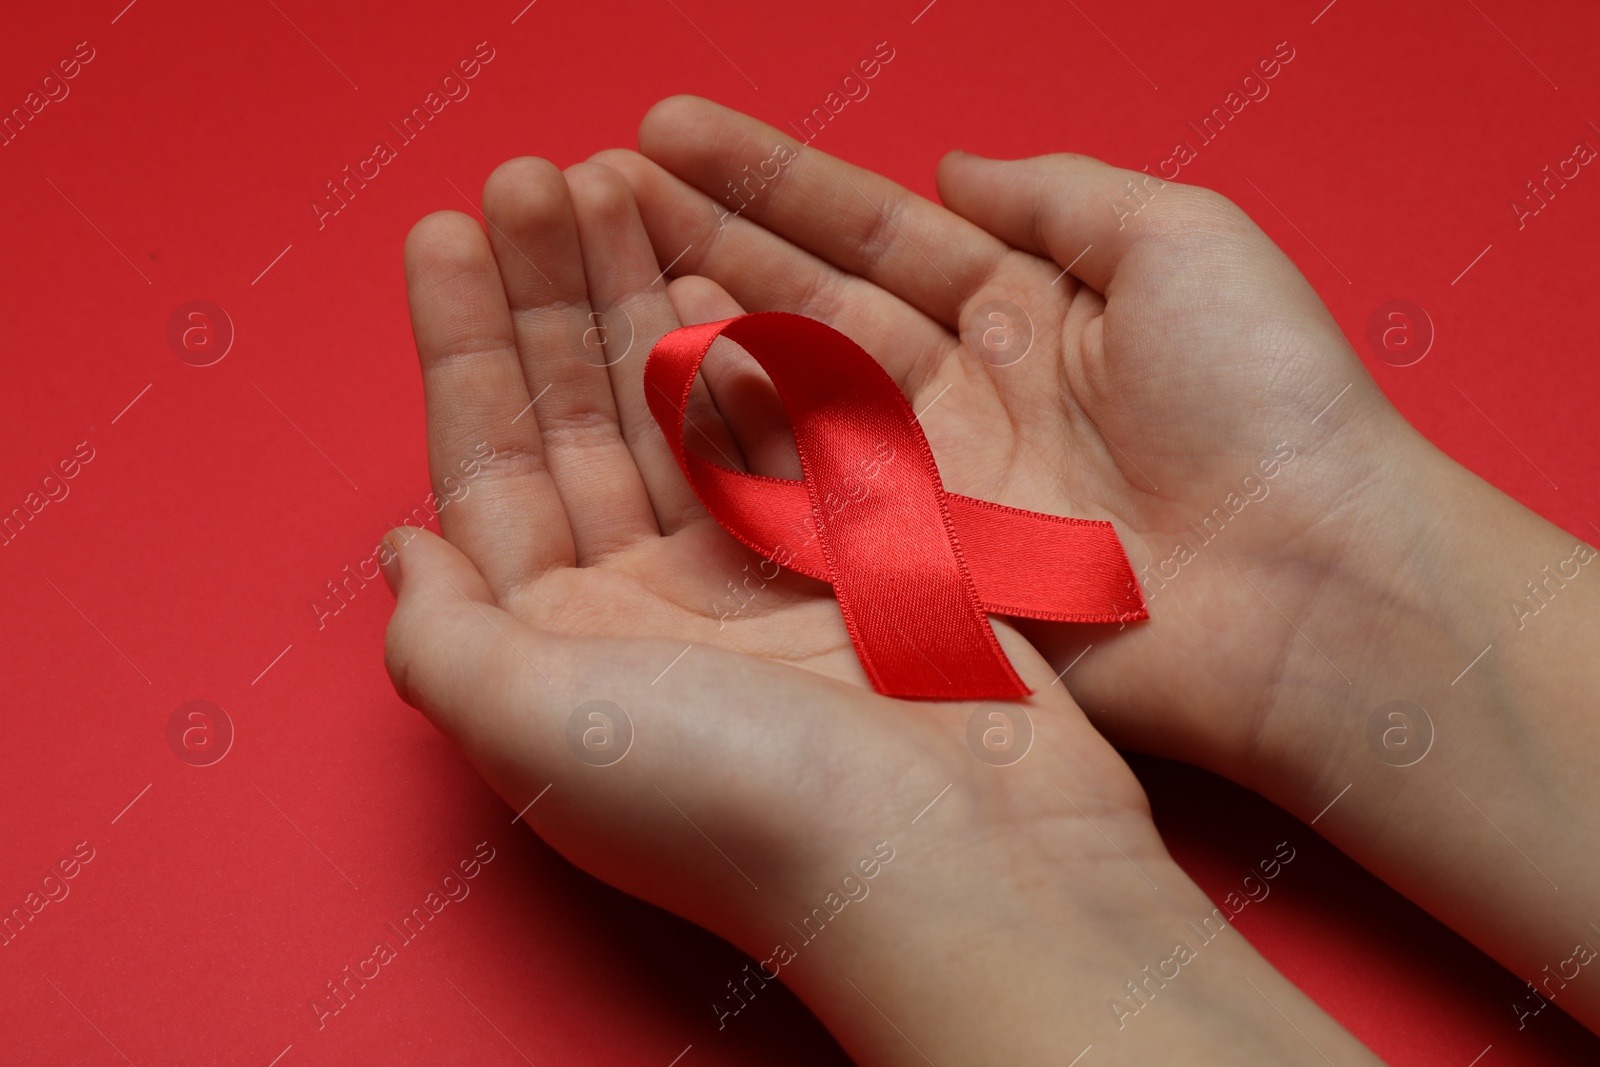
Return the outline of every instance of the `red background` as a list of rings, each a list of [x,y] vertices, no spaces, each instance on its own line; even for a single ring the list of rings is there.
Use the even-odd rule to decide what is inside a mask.
[[[693,1064],[843,1060],[795,1000],[775,993],[719,1034],[706,1004],[742,961],[726,944],[578,874],[536,839],[387,683],[379,654],[391,598],[376,582],[319,630],[310,602],[427,494],[422,411],[399,266],[402,235],[427,210],[469,207],[494,164],[539,153],[563,165],[632,139],[644,108],[674,91],[704,94],[782,125],[816,107],[854,63],[887,39],[897,57],[816,143],[932,196],[932,165],[950,147],[1010,157],[1064,149],[1152,167],[1281,40],[1297,55],[1179,179],[1220,189],[1243,205],[1303,268],[1398,407],[1448,453],[1577,536],[1596,535],[1594,388],[1594,249],[1600,246],[1600,177],[1586,169],[1519,230],[1511,199],[1582,140],[1600,148],[1595,55],[1600,9],[1570,0],[1533,10],[1494,0],[1113,4],[814,0],[785,8],[726,0],[346,5],[101,0],[13,9],[0,39],[0,107],[9,112],[82,40],[96,55],[0,154],[5,389],[0,390],[0,514],[20,504],[81,440],[96,450],[69,488],[0,550],[4,740],[0,755],[0,909],[10,910],[83,839],[97,856],[0,956],[0,1059],[7,1063],[582,1063]],[[1300,856],[1239,926],[1270,958],[1390,1063],[1499,1065],[1595,1063],[1600,1043],[1552,1009],[1518,1032],[1510,1006],[1522,984],[1261,800],[1189,769],[1139,760],[1175,854],[1218,897],[1285,837]],[[419,940],[320,1032],[307,1002],[486,839],[497,857]],[[320,231],[308,202],[483,40],[497,51],[470,89]],[[1375,360],[1364,337],[1373,309],[1393,298],[1417,302],[1438,333],[1422,362],[1398,369]],[[165,733],[174,708],[194,698],[225,707],[238,735],[223,761],[200,769],[176,759]],[[202,369],[179,361],[165,337],[169,315],[194,298],[225,308],[238,335],[225,359]]]

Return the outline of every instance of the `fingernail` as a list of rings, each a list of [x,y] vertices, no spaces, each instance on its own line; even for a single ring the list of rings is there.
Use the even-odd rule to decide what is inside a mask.
[[[393,595],[398,597],[401,577],[401,564],[397,545],[390,535],[386,535],[382,541],[378,562],[385,581]]]

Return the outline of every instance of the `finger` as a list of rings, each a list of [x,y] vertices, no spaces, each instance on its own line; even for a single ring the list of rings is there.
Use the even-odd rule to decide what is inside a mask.
[[[788,311],[828,322],[869,351],[909,396],[917,393],[936,373],[953,340],[944,327],[871,281],[847,273],[743,217],[730,215],[715,201],[638,153],[609,149],[593,157],[625,175],[640,205],[646,227],[658,256],[669,259],[683,253],[673,269],[679,275],[698,274],[716,281],[750,311]]]
[[[622,433],[601,346],[583,343],[596,332],[590,320],[583,261],[566,179],[558,168],[543,159],[524,158],[506,162],[489,177],[483,193],[484,210],[512,318],[530,405],[513,419],[537,427],[551,476],[566,510],[578,566],[591,565],[641,539],[659,535],[650,499]]]
[[[648,407],[643,374],[648,353],[659,338],[680,325],[666,292],[665,271],[659,266],[628,185],[616,171],[596,163],[578,163],[565,171],[573,202],[591,305],[613,323],[606,340],[607,361],[621,429],[650,496],[660,530],[667,535],[707,514],[684,477]],[[691,447],[709,447],[711,455],[731,467],[738,468],[737,448],[702,384],[697,382],[691,392],[685,425]],[[617,337],[619,323],[626,323],[627,345],[619,353]]]
[[[722,336],[714,342],[701,369],[711,395],[751,470],[767,476],[799,480],[803,477],[794,440],[787,421],[787,414],[774,386],[754,358],[734,342]],[[717,321],[744,313],[744,309],[716,282],[695,275],[675,279],[667,290],[680,320],[689,325]]]
[[[770,865],[820,867],[816,843],[787,821],[775,826],[770,814],[795,798],[792,768],[825,759],[819,738],[839,736],[859,709],[859,690],[789,666],[698,644],[664,680],[662,667],[684,657],[683,640],[567,636],[532,627],[493,605],[491,591],[462,552],[426,531],[405,529],[385,538],[399,549],[384,570],[396,591],[396,607],[386,635],[385,662],[397,693],[455,741],[504,800],[571,862],[619,887],[707,924],[723,921],[775,873]],[[763,693],[762,700],[706,701],[706,692]],[[733,868],[723,862],[730,853],[741,861]]]
[[[553,567],[574,561],[572,534],[557,488],[547,469],[539,432],[533,420],[515,418],[530,402],[500,274],[488,240],[475,220],[457,212],[438,212],[419,221],[406,240],[405,263],[411,318],[422,372],[428,432],[429,465],[436,498],[449,502],[439,510],[443,532],[474,563],[498,598]]]
[[[1149,174],[1121,169],[1083,155],[1061,154],[1011,161],[994,160],[955,151],[942,159],[936,173],[940,196],[950,208],[1015,247],[1049,258],[1097,291],[1106,295],[1120,266],[1154,238],[1205,214],[1212,201],[1227,202],[1208,191],[1168,182]]]
[[[535,630],[495,604],[491,588],[463,552],[425,530],[401,527],[384,537],[394,556],[383,571],[397,597],[385,640],[385,665],[398,695],[459,743],[500,791],[549,758],[540,749],[554,751],[554,739],[540,712],[560,708],[572,687],[561,666],[568,661],[565,638]]]
[[[964,303],[1002,263],[1009,251],[1005,244],[974,224],[879,175],[803,145],[760,121],[695,96],[674,96],[655,105],[642,121],[639,136],[641,152],[722,204],[849,273],[869,279],[954,330]]]
[[[505,615],[496,605],[493,590],[468,556],[450,543],[423,529],[399,526],[383,537],[390,560],[382,570],[396,597],[396,608],[386,633],[385,664],[398,694],[408,703],[430,714],[447,702],[439,698],[446,692],[454,692],[441,671],[450,667],[461,671],[463,682],[480,672],[463,647],[452,647],[458,635],[452,633],[459,624],[477,618],[480,626],[489,612]],[[462,686],[465,694],[485,687],[469,684]]]

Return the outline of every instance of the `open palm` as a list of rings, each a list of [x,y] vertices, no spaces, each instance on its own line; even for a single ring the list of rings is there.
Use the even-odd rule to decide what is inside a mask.
[[[873,353],[913,400],[950,490],[1019,507],[1115,521],[1137,565],[1223,478],[1238,441],[1206,431],[1235,425],[1215,405],[1186,422],[1180,394],[1211,376],[1260,397],[1271,383],[1246,375],[1261,353],[1206,333],[1204,316],[1138,325],[1042,256],[1018,248],[882,179],[808,150],[786,164],[784,178],[733,219],[693,186],[715,189],[727,160],[771,148],[773,132],[704,102],[678,99],[657,107],[643,128],[644,155],[613,150],[562,172],[541,159],[511,160],[485,186],[485,222],[447,211],[422,219],[406,242],[406,275],[427,408],[429,460],[445,536],[395,530],[385,571],[398,596],[385,650],[395,689],[457,741],[493,786],[547,842],[588,872],[719,933],[771,968],[815,1010],[858,1062],[1059,1062],[1085,1031],[1121,1030],[1105,1009],[1133,957],[1167,948],[1172,930],[1212,905],[1166,854],[1137,781],[1037,648],[1061,662],[1082,630],[994,626],[1032,697],[1006,703],[902,702],[870,691],[829,588],[773,567],[737,544],[698,503],[645,404],[644,354],[669,329],[755,310],[792,310],[828,321]],[[1125,1062],[1144,1062],[1179,1045],[1198,1063],[1267,1057],[1282,1004],[1307,1021],[1315,1008],[1238,939],[1224,939],[1160,1024],[1118,1041]],[[689,401],[687,444],[715,462],[774,475],[799,475],[782,409],[748,355],[719,340]],[[1174,621],[1109,631],[1067,684],[1126,696],[1168,688],[1200,642]],[[793,968],[772,946],[802,939],[795,920],[824,922],[876,876],[873,919],[841,923]],[[1020,199],[983,224],[1019,247],[1046,240],[1058,224]],[[971,200],[993,200],[1028,169],[962,173],[963,160],[941,172]],[[1087,255],[1075,270],[1135,317],[1161,298],[1159,286],[1095,282]],[[1168,365],[1185,322],[1209,364],[1187,377]],[[1327,1019],[1306,1022],[1330,1048],[1360,1049]],[[1113,685],[1138,655],[1154,656],[1151,677]],[[1093,181],[1119,172],[1083,160]]]
[[[1119,742],[1231,771],[1269,729],[1299,735],[1305,723],[1269,713],[1290,669],[1340,680],[1286,621],[1319,596],[1323,580],[1349,553],[1348,527],[1379,467],[1396,461],[1395,440],[1421,441],[1385,403],[1370,404],[1370,380],[1324,307],[1294,266],[1238,208],[1216,194],[1070,155],[1002,163],[955,152],[939,165],[943,208],[867,171],[798,145],[773,128],[704,100],[679,96],[656,106],[641,125],[641,153],[616,150],[594,157],[629,177],[657,255],[716,307],[733,307],[711,278],[749,310],[789,310],[825,320],[861,343],[894,375],[920,414],[948,489],[1012,506],[1114,522],[1153,607],[1149,622],[1101,627],[1023,624],[1084,706],[1113,712],[1097,724]],[[747,454],[792,477],[781,432],[766,415],[727,425]],[[714,396],[729,410],[758,408],[764,392],[757,371],[730,362],[710,379]],[[1357,411],[1384,432],[1347,433]]]
[[[880,840],[910,855],[898,893],[959,908],[995,896],[1019,853],[1070,857],[1049,892],[1087,899],[1144,884],[1138,871],[1170,868],[1137,782],[1023,637],[1000,623],[1001,641],[1036,695],[1017,704],[914,703],[884,698],[870,691],[828,587],[775,569],[728,536],[697,502],[646,407],[642,379],[645,352],[668,329],[739,313],[728,294],[700,278],[666,284],[625,179],[597,162],[560,170],[539,159],[504,164],[484,190],[488,234],[469,216],[442,212],[420,221],[407,241],[407,279],[428,415],[428,449],[445,535],[395,532],[397,607],[388,635],[388,665],[397,690],[456,739],[508,802],[551,844],[582,868],[760,953]],[[757,396],[730,428],[702,386],[689,410],[701,450],[740,466],[762,465],[740,442],[775,450],[784,430],[776,415],[756,434]],[[972,485],[986,462],[1008,470],[1002,437],[983,455],[975,445],[951,463]],[[711,380],[736,390],[746,365],[733,352],[713,353]],[[969,743],[975,715],[987,737]]]

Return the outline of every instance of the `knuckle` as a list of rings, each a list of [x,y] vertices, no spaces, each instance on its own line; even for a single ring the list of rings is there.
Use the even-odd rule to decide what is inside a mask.
[[[548,462],[542,446],[517,443],[508,443],[495,449],[491,459],[481,464],[480,473],[492,479],[514,478],[542,474],[548,471]]]
[[[818,272],[804,284],[799,294],[798,307],[799,314],[827,322],[834,322],[839,311],[846,302],[846,296],[842,290],[850,276],[825,272]]]
[[[892,200],[881,208],[861,202],[857,197],[856,212],[861,221],[860,225],[861,235],[857,244],[864,274],[872,274],[878,269],[889,254],[899,232],[893,217],[902,213],[901,207]]]
[[[450,368],[456,365],[498,360],[515,349],[515,338],[493,332],[488,334],[471,329],[460,329],[442,338],[426,355],[428,369],[435,370]]]
[[[615,414],[598,406],[582,406],[568,408],[540,416],[538,425],[540,432],[546,443],[564,444],[598,437],[604,439],[621,439]]]

